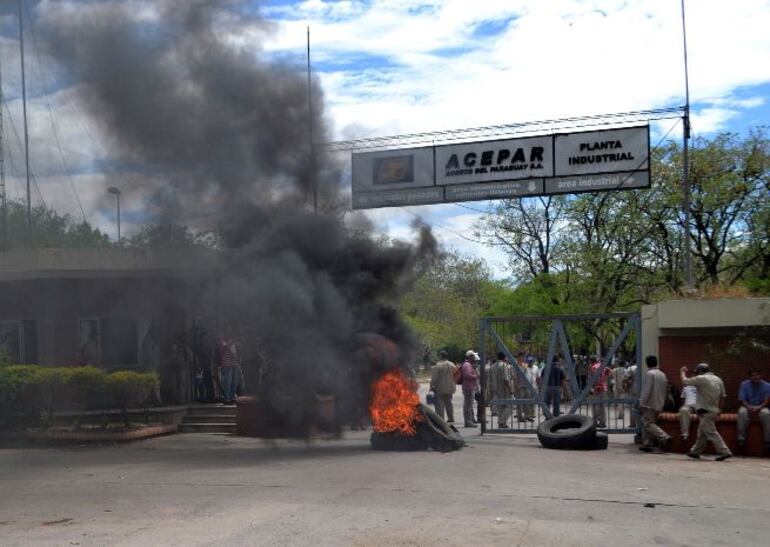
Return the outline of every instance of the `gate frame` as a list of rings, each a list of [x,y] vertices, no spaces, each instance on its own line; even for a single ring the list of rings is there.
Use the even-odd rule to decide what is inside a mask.
[[[640,312],[610,312],[606,313],[555,315],[532,315],[499,317],[484,317],[479,320],[479,333],[480,379],[481,387],[477,411],[482,435],[487,432],[485,391],[482,387],[486,385],[486,333],[492,337],[497,348],[505,354],[511,364],[515,364],[515,358],[492,325],[493,322],[507,321],[512,322],[551,322],[551,331],[545,365],[541,372],[541,377],[549,378],[557,343],[560,342],[560,350],[569,369],[574,371],[574,364],[571,351],[564,327],[565,321],[590,321],[600,319],[627,319],[622,331],[614,337],[609,349],[600,359],[600,367],[587,378],[585,388],[578,390],[577,377],[573,374],[570,380],[570,386],[575,396],[568,414],[573,414],[586,400],[595,381],[605,370],[632,329],[636,334],[635,363],[637,367],[635,383],[640,389],[643,371],[642,354],[642,329]],[[512,367],[521,381],[525,382],[531,393],[537,394],[534,399],[521,400],[521,404],[538,404],[547,420],[553,417],[549,406],[545,404],[545,389],[537,391],[518,366]],[[636,433],[641,435],[641,418],[637,416]],[[630,398],[616,401],[617,402],[634,403],[638,399]],[[510,431],[497,429],[491,431],[516,433],[525,431]],[[511,400],[499,400],[505,404],[511,404]],[[492,399],[489,403],[493,404],[498,400]],[[631,412],[636,412],[632,407]]]

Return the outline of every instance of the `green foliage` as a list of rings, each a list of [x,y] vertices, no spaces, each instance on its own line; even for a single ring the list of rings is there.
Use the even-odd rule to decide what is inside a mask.
[[[74,399],[80,409],[85,410],[105,406],[106,399],[104,396],[105,391],[104,388],[107,375],[104,371],[92,366],[86,366],[84,367],[77,367],[69,369],[67,385],[70,386],[74,393]]]
[[[63,215],[42,206],[32,207],[32,216],[33,236],[30,242],[27,235],[27,212],[25,203],[10,200],[7,205],[7,234],[0,233],[0,245],[4,245],[4,249],[13,249],[30,247],[47,248],[86,248],[107,247],[112,246],[108,236],[92,226],[86,221],[78,222],[69,215]]]
[[[211,233],[198,233],[183,225],[170,223],[144,225],[136,235],[127,240],[126,245],[132,247],[151,249],[186,249],[200,247],[216,247],[216,237]]]
[[[155,388],[158,382],[158,376],[154,373],[140,373],[133,371],[118,371],[110,374],[106,378],[106,386],[107,390],[111,395],[113,400],[123,411],[125,426],[129,427],[129,422],[127,410],[130,406],[139,405],[144,405],[152,392]]]
[[[19,426],[51,423],[54,411],[69,407],[74,402],[81,410],[119,407],[124,410],[124,417],[127,423],[127,409],[132,406],[143,405],[159,381],[156,373],[139,373],[132,371],[117,371],[109,374],[94,367],[43,367],[36,365],[0,365],[0,427]]]
[[[477,344],[478,336],[478,319],[489,310],[490,299],[500,292],[501,288],[491,280],[489,271],[481,260],[465,257],[455,252],[443,253],[430,267],[420,273],[412,288],[399,302],[399,308],[406,320],[419,335],[424,344],[429,345],[432,349],[463,348],[467,349]]]
[[[629,310],[682,292],[683,278],[682,152],[680,144],[670,141],[652,151],[652,188],[638,191],[607,192],[501,201],[495,212],[480,220],[477,231],[508,253],[517,291],[492,305],[506,314],[595,312]],[[726,132],[711,139],[695,139],[691,157],[691,222],[687,227],[692,245],[696,283],[699,287],[744,285],[755,294],[768,294],[770,273],[770,140],[764,127],[742,136]]]

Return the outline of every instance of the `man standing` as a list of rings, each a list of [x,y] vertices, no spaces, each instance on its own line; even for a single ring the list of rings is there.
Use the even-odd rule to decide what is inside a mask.
[[[141,343],[141,362],[143,372],[153,373],[160,375],[160,348],[157,334],[157,330],[154,325],[150,325],[147,330],[145,335]],[[155,388],[152,395],[155,404],[159,406],[163,405],[161,394],[160,381],[155,384]]]
[[[689,434],[692,414],[694,414],[696,410],[697,390],[694,386],[684,386],[681,393],[682,405],[679,410],[678,414],[680,425],[680,431],[682,441],[687,441]]]
[[[522,352],[518,352],[516,358],[516,366],[519,371],[514,373],[514,391],[516,399],[528,399],[532,398],[527,382],[523,379],[527,377],[528,369],[525,359],[525,354]],[[517,422],[523,422],[528,420],[533,421],[534,410],[531,404],[517,404]]]
[[[222,379],[222,387],[224,402],[226,404],[235,404],[236,392],[240,380],[241,368],[241,361],[240,348],[232,336],[230,327],[228,327],[226,334],[220,341],[219,348],[220,368]]]
[[[511,399],[513,391],[512,368],[508,362],[505,353],[498,351],[497,360],[490,368],[489,380],[492,399]],[[512,405],[498,405],[497,414],[499,428],[509,428],[508,422],[512,413]]]
[[[479,359],[478,354],[472,350],[466,351],[466,358],[461,368],[463,398],[463,406],[464,424],[466,428],[475,427],[473,409],[473,404],[475,400],[475,394],[478,390],[478,373],[475,366]]]
[[[440,361],[433,366],[430,384],[430,390],[435,393],[434,407],[437,414],[443,418],[446,410],[447,422],[453,423],[454,419],[452,399],[456,389],[456,384],[454,378],[454,374],[457,368],[452,362],[447,359],[448,355],[446,351],[442,349],[439,353]]]
[[[681,367],[680,374],[682,384],[686,386],[691,385],[697,387],[696,412],[699,417],[699,423],[696,442],[687,454],[691,458],[698,459],[710,440],[717,454],[716,461],[723,461],[733,456],[716,429],[715,420],[720,414],[726,393],[723,381],[711,372],[708,364],[700,363],[695,368],[694,372],[695,376],[691,378],[687,378],[687,367]]]
[[[613,398],[620,399],[625,398],[626,395],[623,384],[625,379],[626,371],[623,361],[618,361],[613,369],[612,368],[611,376],[613,387]],[[616,415],[618,420],[624,420],[624,412],[625,406],[623,403],[616,405],[617,413]]]
[[[557,417],[561,414],[560,411],[561,396],[566,377],[560,366],[560,361],[559,357],[554,357],[548,376],[545,380],[546,381],[545,396],[545,405],[552,408],[553,417]]]
[[[610,369],[606,367],[602,368],[602,363],[599,359],[593,358],[593,363],[590,368],[591,377],[595,378],[592,390],[594,402],[592,409],[594,421],[598,427],[605,428],[607,415],[606,408],[606,402],[608,388],[607,381],[610,374]]]
[[[672,444],[672,437],[665,433],[656,423],[657,418],[665,404],[667,394],[668,384],[665,374],[658,369],[658,362],[656,356],[648,355],[645,361],[648,369],[643,378],[641,395],[639,403],[643,424],[643,430],[645,441],[639,448],[640,451],[649,452],[653,450],[651,440],[655,439],[662,452],[669,452]]]
[[[739,397],[741,404],[738,412],[737,427],[737,441],[741,450],[745,449],[747,427],[752,416],[758,418],[762,426],[765,452],[770,452],[770,397],[770,383],[763,381],[760,372],[753,368],[749,373],[749,378],[741,383],[739,390]]]

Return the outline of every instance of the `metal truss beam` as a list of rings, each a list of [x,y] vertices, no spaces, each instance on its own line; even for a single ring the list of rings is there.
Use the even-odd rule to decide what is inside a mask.
[[[672,107],[667,108],[588,116],[571,117],[552,120],[525,122],[502,125],[408,134],[323,143],[315,145],[321,150],[332,152],[395,147],[405,148],[462,141],[480,140],[512,136],[526,136],[546,134],[575,129],[590,129],[608,126],[625,126],[655,120],[681,118],[684,114],[684,107]]]

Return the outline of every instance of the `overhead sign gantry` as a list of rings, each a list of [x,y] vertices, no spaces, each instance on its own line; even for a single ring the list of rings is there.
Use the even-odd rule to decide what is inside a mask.
[[[650,187],[650,133],[647,125],[592,131],[565,133],[490,141],[482,141],[413,148],[398,148],[352,154],[352,190],[353,208],[358,209],[443,203]]]

